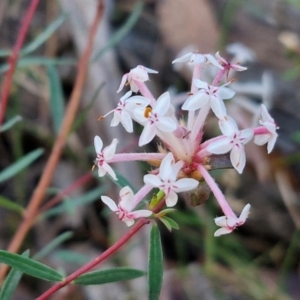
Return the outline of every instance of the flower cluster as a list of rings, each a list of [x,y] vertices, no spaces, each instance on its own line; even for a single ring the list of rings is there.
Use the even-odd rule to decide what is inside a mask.
[[[214,195],[225,216],[216,218],[214,223],[221,228],[215,232],[215,236],[229,233],[245,222],[250,210],[250,204],[246,205],[238,218],[228,204],[223,194],[209,172],[212,167],[210,161],[214,158],[228,153],[229,158],[233,168],[242,173],[246,163],[245,146],[254,136],[254,142],[258,145],[267,144],[268,154],[272,151],[277,138],[277,126],[263,104],[261,110],[260,126],[253,128],[239,129],[233,118],[228,115],[224,101],[233,97],[235,93],[229,86],[231,82],[228,78],[230,72],[243,71],[247,69],[236,63],[230,63],[218,54],[214,55],[209,54],[189,53],[173,61],[173,63],[182,63],[187,62],[193,69],[193,75],[190,92],[180,109],[186,112],[186,120],[180,120],[176,117],[175,108],[172,104],[170,95],[167,91],[156,99],[148,89],[145,82],[149,80],[149,74],[158,72],[139,65],[123,76],[118,92],[128,85],[131,89],[120,99],[116,108],[102,117],[106,117],[112,114],[111,126],[116,126],[121,123],[127,132],[133,132],[133,120],[144,127],[139,138],[139,147],[149,144],[156,136],[162,141],[158,152],[150,153],[116,153],[117,140],[113,139],[112,143],[103,149],[102,139],[96,135],[94,142],[97,155],[95,163],[98,167],[98,176],[110,175],[114,181],[118,179],[110,164],[115,162],[139,160],[148,162],[155,168],[149,173],[143,177],[144,185],[135,195],[129,187],[121,188],[118,205],[110,198],[102,195],[102,201],[123,221],[129,226],[133,225],[136,219],[156,217],[150,209],[134,210],[152,189],[156,188],[163,192],[166,207],[174,207],[178,201],[178,193],[185,191],[192,191],[199,188],[199,180],[204,180]],[[218,119],[221,135],[206,141],[202,141],[205,122],[210,110]],[[203,67],[215,68],[217,72],[211,83],[207,83],[201,79]]]

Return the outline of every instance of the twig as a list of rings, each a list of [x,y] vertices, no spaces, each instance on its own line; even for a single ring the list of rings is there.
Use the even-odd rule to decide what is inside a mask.
[[[29,202],[29,204],[24,214],[24,218],[9,246],[7,250],[14,253],[18,251],[27,233],[34,223],[37,211],[45,195],[47,187],[48,187],[52,179],[64,146],[77,112],[86,76],[90,58],[91,56],[93,43],[98,26],[103,14],[104,6],[103,0],[99,0],[97,11],[89,33],[87,45],[78,65],[78,71],[74,88],[72,92],[63,122],[61,128],[43,172],[40,180]],[[1,283],[8,269],[7,265],[2,265],[0,271],[0,281]]]
[[[6,109],[12,82],[13,74],[15,70],[20,51],[23,44],[30,24],[33,17],[38,4],[39,4],[39,0],[32,0],[26,14],[23,19],[16,43],[10,56],[8,61],[9,67],[4,80],[1,96],[0,111],[0,126],[1,126],[5,115]]]

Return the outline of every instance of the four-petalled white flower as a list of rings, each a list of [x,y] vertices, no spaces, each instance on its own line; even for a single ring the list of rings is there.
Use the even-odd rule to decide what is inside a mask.
[[[144,82],[148,80],[149,80],[148,72],[149,73],[158,73],[157,71],[147,68],[143,66],[140,65],[130,70],[130,72],[123,75],[120,86],[119,87],[117,91],[117,93],[121,91],[127,82],[129,83],[131,90],[132,91],[136,93],[140,90],[137,84],[139,82]]]
[[[246,160],[244,145],[250,141],[253,136],[253,129],[246,129],[239,131],[238,127],[234,120],[231,117],[227,116],[225,118],[219,121],[219,125],[222,132],[224,136],[210,143],[207,147],[207,151],[214,154],[224,154],[230,151],[230,159],[233,166],[239,173],[243,173],[242,172],[245,166]]]
[[[268,133],[259,134],[255,135],[254,139],[254,143],[258,145],[262,145],[266,143],[268,143],[267,147],[268,153],[270,153],[274,147],[275,143],[277,139],[278,135],[276,131],[278,128],[274,120],[270,115],[264,105],[262,105],[261,116],[259,123],[267,129]]]
[[[136,219],[144,217],[149,217],[153,214],[152,211],[148,210],[139,210],[133,211],[134,207],[135,207],[134,198],[134,194],[130,187],[126,186],[121,189],[119,194],[119,196],[120,194],[118,206],[110,197],[106,196],[101,196],[101,200],[114,212],[118,215],[119,220],[121,220],[125,222],[127,226],[132,226],[134,223]]]
[[[226,114],[226,108],[223,99],[229,99],[233,97],[235,93],[234,91],[224,86],[213,86],[203,81],[196,79],[194,83],[199,89],[199,91],[193,95],[188,98],[185,102],[182,107],[183,110],[196,110],[203,107],[208,103],[214,113],[219,119],[223,118]]]
[[[95,162],[98,167],[98,177],[102,177],[107,173],[115,180],[117,180],[116,174],[107,162],[108,161],[113,158],[114,154],[115,154],[116,148],[118,141],[117,139],[113,139],[112,143],[108,146],[103,149],[103,152],[102,150],[103,146],[103,142],[101,138],[99,136],[95,136],[94,140],[94,144],[97,156]]]
[[[165,156],[160,165],[159,170],[159,174],[157,175],[152,174],[148,174],[144,176],[144,182],[152,187],[156,187],[164,191],[166,199],[166,205],[169,207],[175,206],[178,200],[178,196],[177,193],[194,189],[198,186],[199,182],[196,180],[191,178],[187,178],[177,179],[178,174],[184,165],[184,161],[179,161],[175,163],[175,161],[172,153],[170,152]]]
[[[231,233],[235,228],[244,224],[249,214],[251,208],[250,204],[247,204],[244,208],[239,218],[235,216],[224,216],[215,218],[215,224],[221,228],[217,230],[214,234],[214,236],[218,236]]]
[[[139,140],[139,146],[145,145],[152,141],[155,136],[159,131],[164,132],[172,132],[176,130],[177,126],[176,122],[170,117],[166,116],[169,110],[170,106],[170,96],[168,92],[166,92],[160,96],[152,107],[150,106],[145,108],[141,107],[136,108],[134,112],[135,117],[139,123],[141,123],[144,127],[144,128]]]

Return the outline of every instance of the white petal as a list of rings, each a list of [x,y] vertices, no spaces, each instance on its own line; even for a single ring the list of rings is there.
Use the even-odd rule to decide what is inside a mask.
[[[121,81],[120,85],[117,91],[118,94],[123,88],[127,80],[128,76],[128,74],[124,74]]]
[[[130,133],[133,132],[133,125],[132,120],[130,116],[127,111],[122,111],[121,114],[121,122],[124,127],[126,131]]]
[[[216,225],[220,227],[227,227],[227,217],[225,216],[220,216],[222,217],[218,217],[214,219]]]
[[[113,180],[117,181],[118,180],[115,173],[111,167],[110,166],[110,165],[105,162],[103,162],[102,169],[106,171],[113,179]],[[100,172],[100,167],[99,170]],[[104,174],[103,177],[105,174],[104,172]],[[99,172],[98,173],[99,175]]]
[[[251,205],[249,204],[247,204],[244,208],[240,215],[239,219],[237,220],[239,220],[239,224],[242,225],[244,223],[245,223],[246,220],[250,212]]]
[[[200,91],[195,94],[189,97],[185,102],[182,107],[182,110],[196,110],[200,108],[201,108],[207,104],[210,98],[210,97],[201,91]]]
[[[121,117],[119,112],[114,112],[114,116],[112,120],[111,121],[110,126],[112,127],[116,127],[120,122],[121,121]]]
[[[206,54],[205,56],[210,63],[217,67],[221,69],[224,69],[218,62],[214,56],[210,54]]]
[[[205,56],[202,54],[197,53],[193,53],[191,57],[190,58],[189,64],[190,63],[192,65],[196,65],[204,63],[206,60]]]
[[[163,94],[158,98],[156,103],[154,107],[153,106],[153,111],[157,113],[157,114],[162,116],[165,115],[168,110],[170,106],[170,96],[169,92],[166,92]]]
[[[223,100],[220,99],[216,97],[212,97],[211,95],[210,100],[210,105],[212,110],[216,116],[220,119],[224,118],[225,117],[227,113],[225,105],[223,101]]]
[[[255,135],[254,139],[254,143],[260,146],[263,145],[268,142],[271,137],[271,134],[257,134],[259,135]]]
[[[177,193],[185,191],[193,190],[194,189],[198,186],[199,182],[197,180],[190,178],[182,178],[175,182],[174,185],[177,187],[173,190]]]
[[[243,129],[245,130],[241,130],[239,134],[239,138],[241,142],[241,143],[245,145],[247,143],[252,139],[253,135],[254,134],[252,129]]]
[[[105,196],[101,196],[101,199],[110,209],[111,210],[114,212],[118,210],[118,208],[115,202],[109,197]]]
[[[134,193],[133,192],[129,186],[126,186],[121,189],[119,194],[120,196],[120,200],[119,204],[125,211],[130,212],[133,210]]]
[[[106,175],[106,171],[102,166],[98,166],[98,176],[101,177],[105,176]]]
[[[132,226],[133,225],[135,221],[130,219],[125,219],[127,220],[123,220],[128,227]]]
[[[156,134],[156,126],[153,124],[148,123],[145,125],[139,140],[139,145],[140,147],[147,144],[152,141]]]
[[[230,155],[230,159],[233,166],[237,171],[241,174],[245,166],[246,160],[245,152],[244,150],[244,146],[241,144],[237,145],[234,145],[234,146],[231,151]]]
[[[225,228],[221,228],[217,230],[214,234],[215,238],[216,237],[227,234],[231,233],[233,231],[230,229]]]
[[[110,160],[114,156],[118,142],[118,141],[115,137],[112,142],[109,146],[105,147],[103,151],[103,156],[105,160]]]
[[[264,122],[269,121],[274,122],[274,120],[270,115],[266,107],[264,107],[266,106],[262,104],[261,107],[261,115],[262,119]]]
[[[268,154],[271,153],[271,152],[273,149],[277,139],[278,135],[276,134],[272,134],[270,139],[269,140],[267,147]]]
[[[126,104],[135,104],[135,106],[138,106],[143,108],[144,107],[145,107],[150,104],[150,100],[148,98],[141,96],[134,96],[132,97],[126,101]]]
[[[223,134],[224,135],[229,137],[233,137],[239,131],[236,123],[231,117],[227,116],[226,117],[220,120],[219,121],[219,125],[220,129]]]
[[[148,73],[152,73],[156,74],[160,72],[157,71],[149,68],[144,67],[145,69]]]
[[[159,177],[155,175],[151,174],[146,174],[148,175],[145,175],[143,179],[144,183],[152,187],[160,187],[163,183]]]
[[[145,68],[145,67],[139,65],[135,68],[130,70],[130,75],[133,81],[134,80],[142,82],[149,80],[149,77],[147,72]]]
[[[197,88],[198,87],[199,89],[203,89],[207,90],[208,88],[208,83],[204,81],[198,80],[200,79],[195,79],[193,82]]]
[[[137,121],[138,122],[143,125],[144,124],[147,122],[148,122],[148,120],[145,116],[145,108],[143,107],[137,107],[134,111],[134,116]]]
[[[166,200],[166,205],[167,207],[171,207],[175,206],[178,200],[178,196],[175,192],[171,190],[169,194],[167,195]]]
[[[229,88],[225,87],[220,87],[217,92],[218,96],[222,99],[228,99],[232,98],[235,94],[235,92]]]
[[[102,139],[98,136],[95,136],[94,139],[94,144],[96,152],[97,153],[101,153],[103,145]]]
[[[135,82],[136,81],[132,80],[130,81],[130,85],[131,91],[134,91],[132,92],[137,93],[139,91],[139,87],[138,86]]]
[[[138,211],[134,211],[130,214],[133,218],[138,219],[136,218],[146,217],[150,217],[153,213],[152,211],[148,210],[136,210]]]
[[[191,59],[189,58],[194,54],[190,52],[172,61],[172,64],[182,62],[187,62]]]
[[[176,181],[178,174],[184,165],[185,163],[183,161],[180,161],[176,162],[172,167],[172,169],[170,173],[169,179],[174,182],[175,181]]]
[[[228,152],[232,149],[233,145],[231,142],[231,138],[225,136],[211,143],[207,146],[207,151],[214,154],[223,154]]]
[[[159,174],[160,178],[164,181],[168,180],[172,171],[172,165],[175,163],[173,155],[170,151],[163,159],[159,168]]]
[[[177,126],[177,125],[174,120],[169,117],[160,117],[158,122],[155,124],[157,128],[163,132],[172,132],[176,130]]]

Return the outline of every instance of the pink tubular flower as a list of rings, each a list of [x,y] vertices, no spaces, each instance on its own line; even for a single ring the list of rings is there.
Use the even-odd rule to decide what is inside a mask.
[[[166,205],[169,207],[175,206],[178,200],[178,196],[177,193],[194,189],[198,186],[199,182],[196,180],[191,178],[187,178],[177,179],[178,174],[182,167],[183,167],[184,163],[183,161],[178,161],[176,164],[172,153],[168,153],[163,159],[159,168],[159,175],[148,174],[144,176],[144,182],[152,187],[156,187],[164,191],[166,198]]]
[[[239,218],[231,216],[228,217],[226,216],[219,217],[215,218],[215,224],[221,228],[217,230],[214,234],[215,237],[222,235],[231,233],[235,228],[244,224],[249,214],[251,208],[250,204],[247,204],[244,208]]]
[[[97,156],[95,161],[97,166],[98,166],[98,177],[103,177],[107,172],[116,182],[117,178],[116,175],[112,168],[111,168],[107,162],[108,161],[113,158],[114,154],[115,154],[116,148],[118,141],[117,139],[113,139],[112,143],[108,146],[103,149],[103,151],[102,152],[103,144],[102,140],[99,136],[95,136],[94,140],[94,144]]]
[[[246,158],[244,149],[244,145],[250,141],[253,136],[253,132],[252,129],[246,129],[239,131],[237,126],[234,120],[227,115],[223,120],[219,120],[219,125],[222,132],[224,136],[217,140],[210,143],[207,147],[207,151],[214,154],[224,154],[230,151],[230,159],[233,166],[239,173],[242,173],[246,162]]]
[[[218,61],[224,69],[236,71],[243,71],[247,70],[247,67],[244,67],[240,65],[237,63],[231,63],[227,61],[227,60],[220,56],[219,52],[218,52],[214,55],[216,55]]]
[[[139,140],[139,146],[145,145],[152,141],[155,136],[159,130],[163,132],[173,132],[178,127],[174,120],[170,117],[164,116],[168,113],[170,106],[170,96],[168,92],[166,92],[160,96],[154,104],[153,107],[149,106],[145,108],[139,107],[135,109],[134,114],[138,122],[142,124],[144,128]]]
[[[198,92],[188,98],[181,108],[184,110],[196,110],[203,107],[208,103],[216,116],[220,119],[226,115],[226,108],[223,99],[229,99],[233,97],[235,93],[234,91],[224,86],[219,87],[210,85],[203,81],[196,79],[198,80],[194,80],[194,84],[199,88]]]
[[[267,129],[267,133],[260,134],[256,134],[254,138],[254,143],[258,145],[262,145],[266,143],[268,143],[267,147],[268,153],[270,153],[274,147],[275,143],[277,139],[278,135],[276,131],[278,128],[274,120],[270,115],[264,105],[262,105],[261,116],[259,123]]]
[[[127,226],[132,226],[134,223],[136,219],[144,217],[149,217],[152,215],[152,211],[148,210],[142,210],[132,211],[134,208],[134,194],[130,187],[126,186],[121,189],[119,194],[119,196],[120,194],[118,206],[110,197],[105,196],[101,196],[101,200],[114,212],[118,215],[119,220],[121,220],[125,222]]]
[[[137,82],[142,82],[142,83],[149,80],[148,72],[149,73],[158,73],[157,71],[147,68],[143,66],[139,65],[133,69],[131,69],[129,73],[123,75],[120,86],[119,87],[117,91],[118,94],[121,90],[122,90],[126,83],[127,82],[129,83],[131,90],[132,91],[136,93],[139,91],[139,86],[138,88]]]

